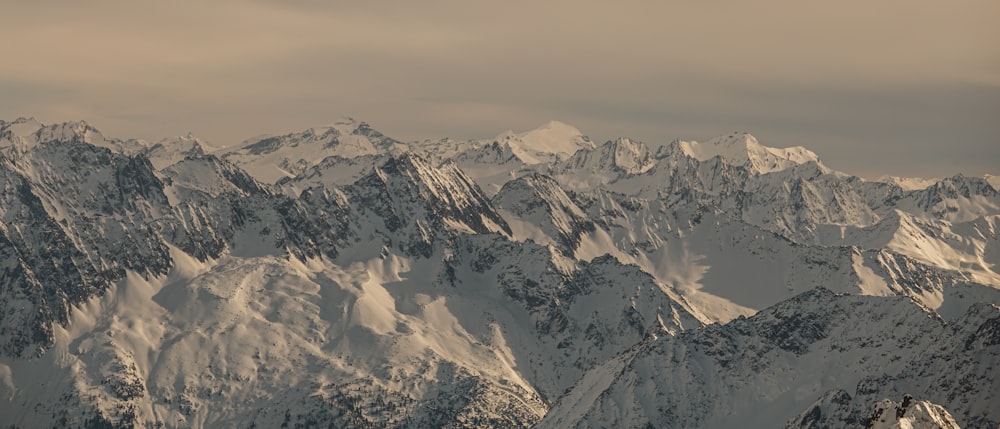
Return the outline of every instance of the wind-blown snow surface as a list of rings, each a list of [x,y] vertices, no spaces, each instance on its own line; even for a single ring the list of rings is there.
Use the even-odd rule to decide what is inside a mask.
[[[27,427],[589,427],[863,427],[880,400],[911,394],[930,402],[904,423],[942,417],[936,403],[964,427],[995,427],[1000,334],[1000,198],[995,179],[957,176],[927,183],[895,178],[872,182],[835,172],[805,148],[771,149],[742,132],[699,143],[680,140],[651,145],[621,137],[597,146],[572,126],[552,121],[535,130],[482,140],[399,142],[354,119],[283,136],[250,139],[239,148],[218,150],[191,135],[151,143],[108,138],[86,122],[45,125],[31,118],[0,124],[0,424]]]

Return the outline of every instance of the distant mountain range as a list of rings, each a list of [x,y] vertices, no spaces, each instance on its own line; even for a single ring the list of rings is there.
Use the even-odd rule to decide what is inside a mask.
[[[625,137],[598,144],[567,123],[550,122],[535,130],[480,140],[398,141],[353,118],[292,134],[251,138],[235,148],[216,148],[191,135],[151,142],[110,138],[85,122],[46,125],[23,117],[0,126],[0,427],[581,427],[786,427],[998,427],[1000,415],[1000,178],[956,176],[933,181],[899,178],[867,180],[832,170],[807,148],[770,148],[739,131],[704,142],[638,142]]]

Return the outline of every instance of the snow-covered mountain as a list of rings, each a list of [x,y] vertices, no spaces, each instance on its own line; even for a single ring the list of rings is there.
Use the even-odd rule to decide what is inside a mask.
[[[186,158],[193,157],[199,157],[218,150],[219,149],[194,136],[190,132],[187,135],[163,139],[152,145],[130,154],[136,154],[140,153],[149,159],[155,168],[159,169],[163,169]]]
[[[888,399],[879,402],[869,417],[868,428],[875,429],[911,428],[916,429],[958,429],[958,425],[948,411],[939,405],[924,401],[914,401],[912,396],[906,395],[900,404]]]
[[[428,140],[411,144],[413,150],[426,152],[436,159],[445,159],[458,158],[462,152],[473,151],[491,145],[501,146],[508,155],[497,159],[503,161],[513,157],[526,164],[550,163],[571,156],[581,149],[592,149],[596,146],[590,139],[573,126],[557,121],[550,121],[534,129],[523,132],[506,131],[491,139],[472,140],[463,142],[446,139],[438,141]]]
[[[284,177],[294,177],[329,156],[337,156],[348,158],[374,154],[392,149],[400,143],[371,128],[367,123],[357,121],[352,118],[346,118],[330,126],[313,128],[300,132],[276,136],[266,136],[256,137],[243,142],[239,148],[234,150],[225,150],[222,157],[249,172],[262,183],[272,183]]]
[[[746,133],[734,133],[701,143],[681,140],[646,143],[622,137],[597,145],[572,126],[557,122],[488,139],[402,142],[353,119],[282,136],[253,138],[232,149],[216,149],[190,135],[155,142],[109,138],[84,121],[49,125],[23,118],[0,126],[0,425],[26,427],[791,427],[937,426],[995,427],[1000,357],[1000,198],[995,177],[953,177],[927,182],[895,178],[870,181],[834,171],[806,148],[768,148]]]
[[[715,138],[704,143],[684,141],[676,141],[677,146],[684,154],[700,161],[705,161],[717,157],[731,164],[745,167],[760,174],[783,170],[799,165],[809,163],[819,163],[819,159],[816,154],[802,147],[796,147],[780,149],[766,147],[759,144],[755,137],[747,133],[735,132],[728,135]]]
[[[784,428],[789,429],[814,429],[828,427],[854,427],[870,429],[956,429],[960,427],[950,413],[943,407],[928,401],[914,400],[912,395],[904,395],[902,401],[898,403],[890,399],[884,399],[875,403],[867,416],[858,415],[857,410],[852,411],[844,408],[851,402],[851,395],[842,390],[831,390],[805,411],[790,421]]]
[[[814,401],[836,405],[825,413],[841,419],[813,427],[863,427],[872,403],[885,396],[900,397],[906,392],[919,392],[934,403],[946,403],[970,427],[995,427],[1000,421],[1000,414],[995,406],[1000,381],[994,376],[1000,367],[1000,344],[994,344],[1000,306],[985,304],[972,307],[966,315],[950,323],[907,298],[840,295],[818,288],[769,308],[749,318],[739,318],[728,323],[645,341],[629,352],[591,370],[549,412],[539,427],[781,427],[800,410],[815,407]]]
[[[524,133],[516,133],[508,131],[497,136],[493,141],[508,145],[516,156],[527,164],[536,164],[555,161],[572,155],[581,149],[591,149],[595,147],[592,141],[573,126],[557,121],[551,121],[538,128]]]

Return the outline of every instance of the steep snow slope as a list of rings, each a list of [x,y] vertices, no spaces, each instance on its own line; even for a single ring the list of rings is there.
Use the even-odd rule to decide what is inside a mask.
[[[508,224],[513,224],[515,238],[521,241],[531,239],[539,243],[556,245],[568,256],[574,256],[586,233],[595,232],[595,226],[554,180],[549,177],[535,173],[506,183],[493,200],[496,206],[507,213]]]
[[[623,265],[610,257],[597,258],[589,262],[574,263],[553,249],[532,243],[519,244],[498,236],[477,235],[463,237],[455,243],[453,256],[446,260],[445,280],[459,290],[470,289],[493,297],[477,303],[465,302],[473,310],[466,314],[473,322],[464,325],[497,323],[502,329],[523,373],[541,395],[551,401],[560,396],[587,368],[624,351],[647,336],[672,333],[699,327],[702,323],[676,295],[636,267]],[[497,304],[509,301],[518,304],[512,310],[509,304]]]
[[[631,357],[626,355],[594,369],[546,415],[539,427],[753,427],[780,427],[810,405],[813,399],[835,389],[856,392],[852,395],[840,395],[827,402],[846,403],[845,417],[865,413],[877,398],[901,396],[900,390],[910,392],[951,409],[959,423],[969,427],[995,427],[1000,419],[994,406],[999,381],[993,376],[1000,362],[1000,343],[995,342],[996,325],[1000,322],[1000,308],[994,305],[974,307],[965,317],[949,324],[905,298],[838,295],[818,288],[744,319],[674,336],[664,336],[644,345]],[[593,399],[587,403],[572,402],[579,399]],[[858,422],[859,417],[841,423]]]
[[[440,168],[435,168],[419,156],[407,153],[390,159],[344,190],[360,218],[368,219],[360,225],[371,224],[371,219],[381,219],[375,233],[381,235],[387,247],[392,245],[408,254],[430,256],[443,231],[477,233],[495,233],[510,234],[510,228],[475,183],[453,164],[447,163]]]
[[[124,276],[127,269],[147,276],[164,273],[170,266],[163,241],[157,232],[158,227],[145,220],[162,217],[170,209],[160,181],[156,178],[149,163],[143,158],[130,158],[78,141],[91,133],[83,128],[84,136],[65,142],[43,142],[11,158],[0,156],[0,250],[5,268],[0,296],[0,347],[4,354],[29,355],[43,352],[52,341],[52,323],[66,323],[73,305],[79,304]]]
[[[80,402],[74,407],[120,425],[132,422],[144,426],[163,423],[169,427],[265,426],[276,427],[287,421],[340,426],[437,426],[445,422],[523,427],[538,419],[546,408],[502,354],[504,349],[482,343],[457,325],[444,297],[425,296],[426,301],[402,314],[388,288],[406,274],[408,261],[392,256],[342,268],[275,257],[224,257],[210,266],[190,261],[166,277],[149,282],[133,276],[76,314],[72,331],[62,331],[54,353],[59,362],[21,361],[11,363],[13,389],[39,392],[5,404],[15,410],[33,410],[18,421],[28,425],[51,425],[46,416],[66,415],[64,402],[47,402],[43,398],[68,397]],[[69,370],[71,383],[36,386],[30,376],[50,365]],[[426,283],[418,280],[409,286],[424,289]],[[75,413],[67,415],[69,423],[78,422]]]
[[[888,214],[878,223],[867,228],[841,227],[840,237],[825,239],[829,244],[854,245],[868,249],[885,249],[908,257],[927,265],[966,274],[973,281],[985,284],[1000,284],[1000,276],[994,271],[998,265],[991,257],[998,241],[997,228],[997,216],[982,217],[974,221],[954,224],[946,221],[917,217],[898,210]]]
[[[227,249],[254,247],[253,242],[259,242],[300,255],[336,254],[333,246],[312,240],[328,238],[339,230],[325,219],[301,218],[306,209],[303,203],[269,192],[240,170],[216,158],[189,158],[158,174],[144,156],[130,157],[84,142],[93,132],[83,127],[80,135],[67,136],[65,141],[43,141],[28,149],[0,157],[0,184],[2,203],[2,248],[8,268],[0,298],[6,309],[2,314],[3,352],[14,355],[31,354],[30,348],[43,351],[52,340],[52,323],[66,324],[72,306],[91,298],[132,272],[142,277],[163,275],[173,264],[166,250],[171,244],[202,260],[216,257]]]
[[[356,260],[362,253],[346,249],[334,264],[273,256],[223,256],[216,262],[201,263],[172,248],[176,268],[164,278],[147,281],[132,275],[102,298],[93,298],[69,325],[72,331],[56,339],[61,361],[18,361],[4,364],[13,368],[12,389],[22,391],[30,379],[22,378],[50,365],[71,369],[73,385],[53,384],[7,405],[16,410],[33,409],[17,421],[42,424],[63,415],[63,407],[86,410],[96,421],[187,426],[252,425],[276,426],[287,420],[342,425],[439,425],[517,427],[535,422],[546,408],[522,378],[527,374],[550,395],[557,395],[591,362],[614,355],[652,331],[671,331],[699,324],[642,273],[607,260],[562,274],[548,262],[560,258],[543,248],[521,255],[527,249],[497,235],[464,259],[405,257],[390,249],[366,261]],[[523,268],[532,266],[547,274],[521,278]],[[43,398],[76,398],[51,404]]]

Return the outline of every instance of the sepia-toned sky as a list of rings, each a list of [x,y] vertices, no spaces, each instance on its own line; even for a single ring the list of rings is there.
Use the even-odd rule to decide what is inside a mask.
[[[1000,2],[993,0],[900,0],[819,2],[796,0],[728,1],[717,0],[527,1],[486,2],[447,0],[408,1],[230,0],[204,1],[12,1],[0,5],[0,120],[32,115],[45,123],[85,119],[110,136],[154,139],[191,132],[223,147],[258,134],[296,131],[353,116],[398,139],[491,137],[508,129],[527,130],[553,119],[573,124],[599,142],[623,135],[645,141],[704,139],[734,130],[749,131],[767,146],[803,145],[815,151],[832,168],[868,177],[883,175],[926,176],[1000,174]]]

